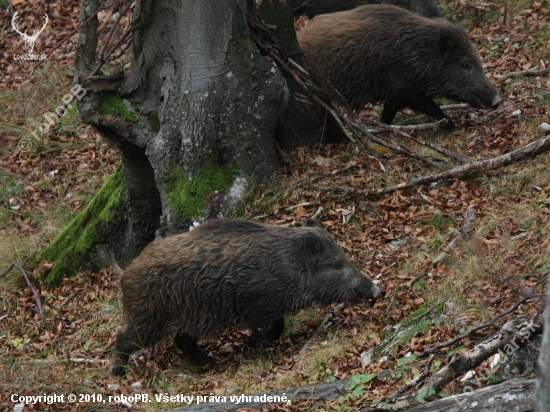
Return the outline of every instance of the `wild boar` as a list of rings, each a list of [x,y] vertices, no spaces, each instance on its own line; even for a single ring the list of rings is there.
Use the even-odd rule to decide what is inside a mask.
[[[125,329],[117,336],[115,348],[116,359],[112,371],[115,376],[124,375],[129,356],[140,348],[151,347],[165,337],[173,337],[177,347],[200,365],[214,361],[197,346],[197,339],[214,335],[236,324],[244,325],[252,330],[248,345],[271,344],[280,337],[284,327],[284,315],[304,308],[336,302],[358,302],[377,298],[382,291],[370,279],[359,272],[325,229],[316,220],[308,219],[304,227],[292,228],[262,225],[248,221],[222,219],[208,221],[192,231],[151,243],[123,272],[109,254],[106,259],[121,277]]]
[[[435,18],[440,17],[440,13],[437,4],[434,0],[293,0],[292,4],[294,8],[295,16],[306,14],[310,19],[318,15],[350,10],[363,5],[372,4],[388,4],[398,6],[418,15],[429,18]]]
[[[483,71],[477,52],[464,29],[455,20],[443,18],[427,19],[392,5],[365,5],[349,11],[323,15],[316,17],[297,33],[299,43],[306,59],[313,69],[310,74],[336,99],[342,98],[355,110],[369,103],[384,102],[381,121],[390,125],[399,110],[408,107],[436,120],[449,119],[443,130],[450,131],[456,129],[454,124],[431,98],[439,96],[466,103],[475,108],[495,108],[503,101]]]

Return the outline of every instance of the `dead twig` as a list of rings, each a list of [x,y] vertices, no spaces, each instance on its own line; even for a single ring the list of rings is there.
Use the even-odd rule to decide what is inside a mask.
[[[483,324],[479,325],[464,333],[459,335],[454,338],[441,343],[432,347],[424,349],[424,350],[419,356],[420,358],[437,353],[442,349],[449,347],[466,338],[471,336],[479,330],[490,328],[501,328],[495,322],[499,319],[515,311],[520,306],[530,300],[535,299],[540,299],[546,296],[543,294],[533,294],[523,298],[506,311],[499,314],[494,317],[489,321]]]
[[[367,196],[377,196],[383,194],[391,193],[398,190],[409,188],[420,185],[423,185],[441,180],[445,180],[454,179],[472,173],[483,171],[487,171],[495,169],[538,156],[550,150],[550,136],[531,143],[519,149],[494,158],[464,164],[437,174],[419,177],[390,187],[374,190],[367,190],[363,193]]]
[[[430,314],[431,313],[439,306],[444,302],[442,301],[438,301],[438,302],[426,311],[423,313],[409,320],[405,323],[402,324],[402,327],[408,326],[410,324],[415,322],[423,317],[424,317]]]
[[[442,252],[433,260],[432,264],[436,264],[446,259],[452,251],[460,239],[464,238],[469,236],[471,232],[474,228],[476,223],[476,216],[474,208],[470,208],[465,211],[463,215],[463,219],[461,228],[459,232],[452,240],[448,245],[444,247]]]
[[[428,360],[426,366],[422,372],[417,376],[410,381],[406,383],[399,388],[390,395],[384,400],[382,402],[392,401],[401,396],[401,394],[414,387],[423,381],[429,374],[434,357],[432,354]]]
[[[337,191],[341,191],[345,193],[343,194],[348,194],[351,190],[351,188],[343,186],[317,186],[316,189],[316,191],[320,192]]]
[[[46,59],[40,60],[32,69],[30,75],[32,76],[34,72],[40,65],[44,63],[51,54],[56,50],[69,38],[80,31],[84,25],[85,25],[94,18],[96,17],[99,12],[106,9],[111,7],[115,4],[121,0],[116,0],[103,6],[98,8],[98,10],[92,14],[89,18],[77,26],[74,30],[70,32],[50,50],[46,55]]]
[[[308,351],[311,346],[321,333],[321,332],[338,323],[334,321],[338,318],[334,316],[343,309],[345,304],[341,303],[334,307],[325,318],[321,324],[317,329],[299,352],[290,359],[294,359],[299,356]]]
[[[1,278],[7,275],[15,266],[15,265],[16,264],[12,263],[7,270],[6,270],[0,274],[0,278]],[[25,266],[29,258],[27,257],[24,261],[21,266]]]
[[[535,316],[531,321],[527,321],[515,327],[508,325],[508,327],[502,329],[499,333],[488,340],[468,350],[466,353],[454,356],[450,362],[431,377],[424,382],[424,387],[433,386],[437,393],[447,384],[459,376],[480,365],[486,359],[511,342],[518,340],[523,342],[529,337],[540,330],[542,326],[541,317]]]
[[[542,69],[538,70],[532,69],[520,71],[510,72],[503,75],[493,75],[494,78],[499,81],[504,81],[510,78],[513,78],[523,76],[543,76],[547,74],[550,74],[550,68],[544,68],[546,69]]]
[[[500,127],[497,128],[491,132],[477,139],[466,147],[463,151],[467,151],[476,146],[487,139],[489,137],[493,135],[498,131],[504,129],[520,118],[520,116],[516,117],[515,117],[504,125]]]
[[[30,288],[34,296],[36,303],[37,303],[38,311],[42,318],[44,318],[45,314],[44,309],[42,305],[41,299],[39,295],[30,281],[25,271],[22,266],[18,265],[15,261],[14,263],[13,261],[12,266],[16,268],[20,271],[24,278],[27,284]]]
[[[439,126],[439,122],[433,122],[431,123],[418,124],[404,125],[388,125],[393,130],[400,130],[404,129],[411,130],[437,130]],[[386,129],[368,129],[369,132],[375,134],[387,131]]]
[[[374,125],[379,129],[387,131],[391,131],[396,134],[407,139],[412,141],[420,145],[428,147],[437,152],[449,158],[458,163],[463,163],[458,155],[445,148],[430,142],[428,142],[421,138],[407,133],[403,129],[409,128],[409,126],[397,126],[387,125],[379,121],[372,119],[367,119],[367,123]],[[441,163],[445,163],[447,161],[440,159],[436,159]],[[439,124],[440,122],[436,123]]]
[[[16,266],[12,263],[7,270],[6,270],[0,274],[0,278],[5,276]]]
[[[312,219],[316,219],[316,221],[321,214],[323,210],[323,208],[321,205],[317,210],[311,217]]]

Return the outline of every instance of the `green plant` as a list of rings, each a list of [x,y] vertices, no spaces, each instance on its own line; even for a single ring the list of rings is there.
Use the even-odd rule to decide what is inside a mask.
[[[363,396],[366,385],[368,383],[378,376],[377,374],[360,374],[358,375],[354,375],[350,378],[350,382],[346,389],[347,391],[351,391],[351,394],[346,395],[344,398],[348,400],[347,396],[351,396],[357,398]]]

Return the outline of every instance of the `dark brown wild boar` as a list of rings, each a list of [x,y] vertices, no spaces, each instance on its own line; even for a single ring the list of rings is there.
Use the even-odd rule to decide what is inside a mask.
[[[313,69],[310,74],[336,99],[341,95],[353,109],[358,109],[369,103],[384,102],[381,121],[389,125],[399,110],[406,107],[419,111],[436,120],[449,119],[445,127],[446,131],[454,130],[455,125],[431,98],[439,96],[466,103],[475,108],[495,108],[503,101],[482,70],[478,55],[465,30],[455,21],[443,18],[427,19],[392,5],[367,5],[348,11],[317,16],[298,32],[298,40],[306,59]]]
[[[325,229],[316,220],[308,219],[305,227],[291,228],[261,225],[247,221],[223,219],[208,221],[192,231],[151,243],[123,272],[109,254],[105,258],[121,276],[125,329],[117,337],[115,351],[116,359],[112,372],[116,376],[124,375],[129,355],[141,348],[153,346],[165,337],[174,337],[176,346],[200,364],[214,363],[197,345],[197,338],[211,336],[238,323],[248,327],[253,331],[248,344],[253,347],[260,343],[272,344],[283,332],[285,314],[316,305],[326,305],[333,302],[358,302],[378,297],[382,290],[357,270]]]
[[[428,18],[435,18],[440,17],[440,13],[437,4],[435,0],[293,0],[292,4],[294,8],[294,13],[295,17],[306,14],[310,19],[318,15],[350,10],[363,5],[372,4],[388,4],[398,6],[418,15]]]

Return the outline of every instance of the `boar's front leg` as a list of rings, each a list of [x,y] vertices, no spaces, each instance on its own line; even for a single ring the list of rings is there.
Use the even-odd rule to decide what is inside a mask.
[[[134,328],[130,327],[117,335],[115,347],[115,354],[116,358],[112,370],[112,375],[123,377],[126,375],[126,369],[130,355],[142,347],[137,333]]]
[[[392,122],[395,116],[400,109],[399,107],[393,105],[393,104],[386,102],[384,105],[383,112],[381,118],[381,122],[385,124],[390,125]]]
[[[209,356],[203,351],[199,348],[195,339],[186,334],[183,333],[176,336],[174,340],[175,346],[187,355],[197,364],[201,366],[208,364],[215,366],[217,363],[213,358]]]
[[[274,342],[280,337],[283,331],[284,327],[284,316],[283,316],[272,321],[270,325],[251,326],[252,334],[249,339],[247,345],[251,348],[259,347],[258,346],[263,343],[267,344],[268,346],[272,346]]]
[[[454,131],[456,127],[452,120],[448,117],[432,99],[426,96],[420,95],[412,99],[408,102],[408,106],[412,109],[423,113],[429,117],[438,121],[445,119],[448,119],[447,124],[441,128],[445,132],[449,132]]]

